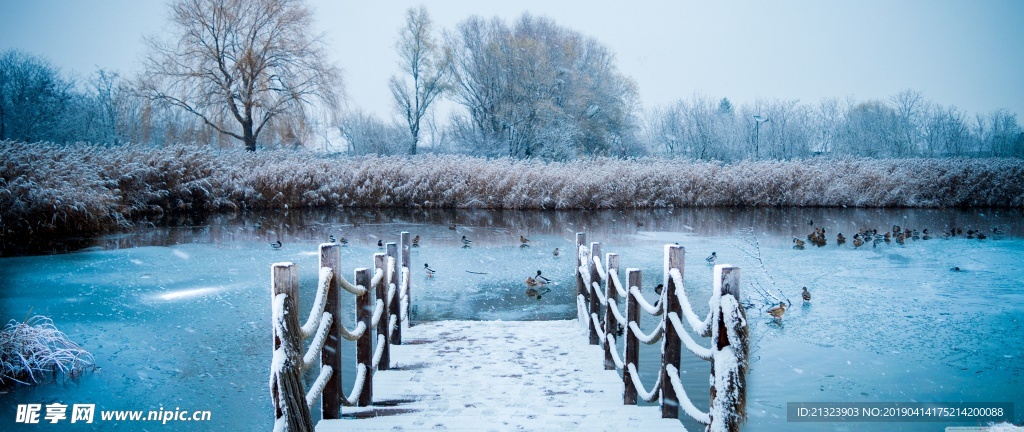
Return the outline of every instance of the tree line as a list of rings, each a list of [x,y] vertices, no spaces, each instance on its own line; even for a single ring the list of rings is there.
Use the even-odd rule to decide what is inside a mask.
[[[884,157],[1003,156],[1024,157],[1024,133],[1014,113],[1004,110],[970,116],[958,108],[929,101],[919,92],[907,89],[885,100],[824,99],[816,103],[771,98],[737,106],[728,99],[697,94],[665,106],[642,110],[635,83],[617,69],[614,53],[597,40],[545,18],[526,13],[513,21],[472,16],[450,29],[437,29],[424,6],[409,9],[395,39],[399,72],[387,83],[393,98],[394,117],[384,118],[344,105],[344,87],[339,69],[327,60],[322,36],[311,33],[313,14],[301,0],[177,0],[171,3],[170,32],[148,38],[143,71],[131,78],[101,68],[85,78],[70,78],[42,57],[15,50],[0,53],[0,140],[151,144],[198,143],[247,148],[312,147],[325,142],[323,149],[358,154],[460,153],[480,156],[566,160],[596,156],[624,157],[659,156],[707,160],[792,159],[820,155]],[[457,106],[447,119],[439,119],[434,106],[443,99]]]

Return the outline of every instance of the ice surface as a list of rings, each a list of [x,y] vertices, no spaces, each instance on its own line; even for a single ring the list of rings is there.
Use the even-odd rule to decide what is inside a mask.
[[[351,246],[341,247],[341,274],[351,282],[354,268],[371,266],[377,238],[393,241],[402,229],[422,234],[421,247],[412,250],[412,320],[490,320],[575,319],[574,257],[568,252],[554,258],[552,249],[573,250],[576,230],[588,231],[588,241],[602,241],[604,252],[620,253],[620,267],[643,270],[643,297],[654,304],[653,287],[662,281],[662,245],[677,242],[686,247],[685,282],[689,301],[698,316],[705,316],[712,286],[712,270],[703,259],[712,251],[743,270],[739,300],[759,304],[746,312],[752,338],[746,431],[833,430],[834,424],[794,424],[785,422],[785,401],[1012,401],[1023,407],[1024,335],[1024,241],[1010,218],[953,211],[895,211],[811,209],[705,210],[644,213],[645,231],[633,231],[635,214],[615,212],[566,214],[459,212],[458,231],[448,231],[449,216],[419,221],[352,225],[264,223],[263,233],[236,227],[208,227],[158,238],[162,246],[140,246],[143,241],[122,236],[100,241],[102,248],[72,254],[0,259],[0,313],[19,320],[29,312],[52,316],[57,327],[95,354],[99,370],[67,385],[45,385],[0,395],[0,417],[13,418],[17,403],[97,403],[97,409],[157,409],[161,406],[215,410],[211,429],[269,429],[273,423],[267,384],[271,363],[269,269],[272,262],[293,261],[300,267],[301,317],[311,310],[318,278],[316,248],[330,230],[351,240]],[[851,244],[792,250],[791,238],[808,234],[807,219],[823,222],[829,236],[840,232],[849,237],[861,227],[885,228],[897,222],[918,229],[957,225],[998,226],[1008,234],[1000,240],[936,239],[853,248]],[[807,306],[795,302],[778,324],[765,313],[751,284],[771,282],[735,246],[744,244],[736,230],[754,225],[764,259],[781,291],[796,300],[803,285],[815,294]],[[680,376],[695,406],[707,409],[708,363],[684,351]],[[552,292],[538,300],[524,296],[524,279],[539,270],[553,279]],[[639,371],[648,389],[654,383],[659,357],[642,345]],[[356,378],[353,343],[345,342],[342,374],[345,392],[351,392]],[[926,431],[931,426],[913,423],[857,424],[858,431]],[[354,329],[352,295],[345,291],[341,322]],[[652,333],[660,319],[642,312],[640,330]],[[265,244],[268,236],[281,236],[284,247],[274,251]],[[429,280],[420,270],[426,261],[439,273]],[[531,239],[532,247],[518,247],[520,229]],[[461,249],[461,234],[474,239],[472,248]]]

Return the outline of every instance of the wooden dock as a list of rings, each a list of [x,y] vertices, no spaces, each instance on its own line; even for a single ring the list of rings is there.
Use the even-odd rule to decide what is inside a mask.
[[[376,374],[373,385],[373,405],[365,407],[342,407],[342,419],[319,421],[316,431],[385,431],[440,430],[506,431],[514,430],[545,431],[585,430],[590,431],[644,430],[649,431],[684,431],[679,419],[661,419],[660,407],[623,405],[622,378],[613,370],[605,370],[602,347],[588,344],[583,327],[573,321],[447,321],[419,324],[407,330],[402,345],[391,346],[391,369]]]

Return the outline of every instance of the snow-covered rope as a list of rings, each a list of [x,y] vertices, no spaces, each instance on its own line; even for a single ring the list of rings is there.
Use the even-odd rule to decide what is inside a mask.
[[[591,313],[591,325],[593,325],[598,336],[600,340],[601,344],[604,344],[606,338],[603,329],[598,327],[601,323],[599,317],[596,313]]]
[[[707,425],[711,422],[709,414],[701,411],[693,405],[685,391],[679,377],[679,370],[673,365],[666,365],[666,371],[670,382],[674,390],[680,405],[686,414],[698,422]]]
[[[667,314],[668,320],[675,329],[678,336],[684,344],[693,354],[702,359],[711,362],[713,353],[712,349],[701,346],[693,339],[683,326],[678,316],[675,312]]]
[[[636,299],[638,304],[648,313],[654,316],[659,316],[663,313],[664,309],[662,304],[658,303],[655,305],[651,305],[643,296],[638,287],[632,286],[628,292]]]
[[[617,269],[614,268],[609,271],[612,282],[613,281],[617,294],[621,298],[625,298],[627,295],[627,293],[623,287],[624,286],[619,279]]]
[[[617,304],[615,299],[608,299],[609,306],[612,313],[618,323],[623,323],[628,320],[619,312]]]
[[[669,293],[670,295],[675,294],[680,304],[684,316],[692,329],[694,333],[704,336],[710,335],[712,316],[711,312],[702,320],[695,314],[688,300],[683,283],[681,274],[678,269],[673,268],[668,272],[676,289],[675,293]]]
[[[353,406],[360,396],[365,384],[366,366],[360,363],[357,368],[356,374],[356,378],[351,391],[348,397],[343,394],[339,395],[342,399],[342,404],[346,406]]]
[[[664,325],[661,321],[651,334],[644,334],[635,321],[633,322],[629,322],[629,328],[636,335],[638,340],[642,343],[649,345],[659,342],[664,333]]]
[[[360,321],[357,325],[355,329],[351,331],[346,328],[343,324],[340,324],[340,328],[342,336],[345,340],[351,341],[355,341],[359,339],[365,333],[366,327],[364,322]]]
[[[624,366],[621,358],[616,348],[617,344],[617,340],[613,334],[608,334],[606,340],[606,345],[608,345],[608,349],[611,353],[612,359],[615,365],[618,370],[622,370]]]
[[[320,324],[320,319],[324,311],[327,297],[329,294],[329,285],[333,275],[332,269],[327,267],[321,267],[319,273],[318,287],[312,309],[305,323],[301,329],[301,339],[308,339],[316,330]]]
[[[601,288],[599,283],[595,280],[592,284],[593,290],[596,294],[599,301],[601,305],[607,305],[607,299]]]
[[[386,300],[387,298],[386,302],[389,306],[390,305],[397,290],[396,286],[393,284],[389,284],[388,293],[387,291]]]
[[[328,365],[324,365],[319,374],[318,377],[309,390],[306,395],[306,401],[308,409],[312,409],[316,401],[321,397],[328,380],[330,379],[333,374],[333,369]]]
[[[577,294],[577,300],[578,322],[579,323],[589,329],[590,324],[589,321],[589,316],[587,313],[587,306],[584,298],[582,294]]]
[[[628,363],[626,366],[630,373],[631,380],[640,398],[646,402],[652,402],[659,396],[661,385],[661,374],[658,374],[658,378],[650,391],[646,390],[640,380],[639,374],[634,363]]]
[[[340,287],[351,293],[357,297],[364,295],[367,291],[365,287],[361,286],[354,285],[346,280],[345,278],[340,275],[336,275]]]
[[[596,269],[599,277],[601,281],[607,281],[607,275],[605,272],[604,267],[599,256],[594,256],[592,259],[595,264]]]
[[[398,321],[397,319],[397,315],[393,314],[389,316],[388,331],[388,335],[389,337],[393,335],[394,335],[395,329],[397,326]]]
[[[377,370],[383,354],[383,349],[385,345],[385,335],[381,334],[378,334],[376,348],[373,356],[372,363],[372,368],[375,372]]]
[[[319,357],[327,338],[327,334],[333,321],[333,316],[328,312],[324,312],[323,317],[320,321],[320,326],[315,336],[303,357],[303,361],[301,370],[304,374],[312,365],[316,363]]]
[[[589,269],[585,265],[581,265],[581,266],[577,268],[577,272],[581,275],[581,279],[583,280],[583,287],[587,287],[591,286],[591,277]]]
[[[370,327],[374,328],[378,325],[384,310],[384,303],[382,299],[377,299],[376,306],[373,314],[371,320]]]
[[[383,279],[385,275],[385,273],[382,269],[376,268],[373,276],[369,285],[372,287],[376,287]]]

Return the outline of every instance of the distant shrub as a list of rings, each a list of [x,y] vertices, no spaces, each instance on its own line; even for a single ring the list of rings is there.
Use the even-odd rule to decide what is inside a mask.
[[[93,367],[94,360],[92,355],[73,342],[63,333],[56,328],[50,318],[37,315],[22,323],[12,320],[0,333],[0,388],[9,388],[18,384],[29,385],[42,383],[60,376],[73,379]]]
[[[1,142],[0,151],[0,237],[91,233],[124,227],[144,217],[175,213],[235,211],[245,209],[276,209],[365,207],[532,209],[660,208],[695,206],[978,207],[1024,207],[1024,162],[1020,159],[830,159],[818,158],[788,161],[743,161],[731,164],[677,159],[590,159],[562,162],[484,158],[454,155],[425,155],[413,157],[343,156],[284,150],[257,153],[192,146],[161,147],[30,144]]]

